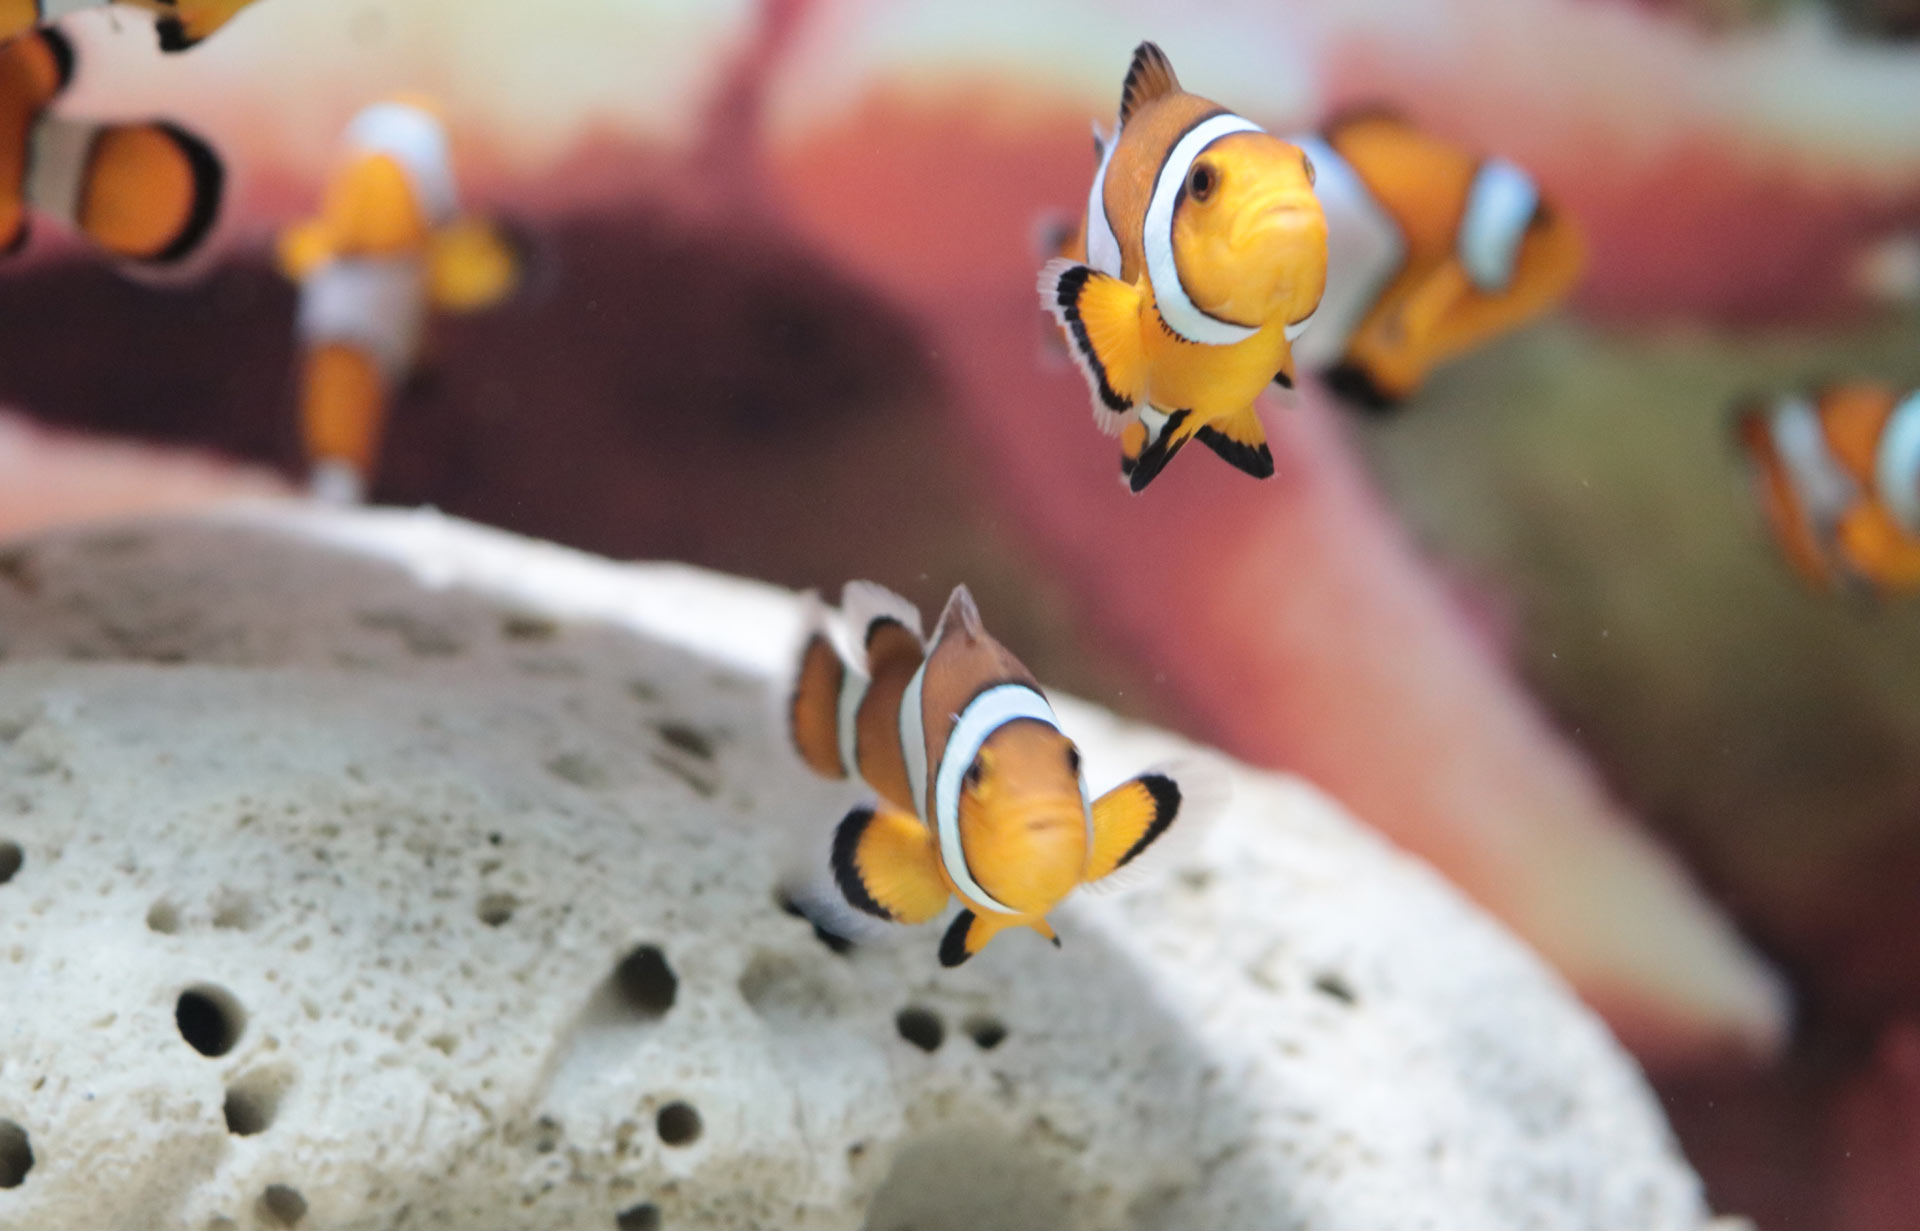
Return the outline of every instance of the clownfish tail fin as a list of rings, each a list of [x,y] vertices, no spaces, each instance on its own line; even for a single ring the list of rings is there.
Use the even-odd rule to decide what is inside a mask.
[[[833,635],[830,611],[815,593],[810,592],[803,597],[803,638],[792,690],[787,700],[786,722],[795,751],[814,772],[830,780],[846,777],[841,755],[838,710],[848,668]]]
[[[1141,294],[1136,287],[1072,261],[1057,258],[1044,264],[1037,284],[1042,303],[1066,335],[1074,358],[1093,394],[1096,423],[1109,435],[1117,432],[1139,399],[1146,368],[1146,355],[1140,332]]]
[[[1179,82],[1165,53],[1152,41],[1144,41],[1136,47],[1124,82],[1118,117],[1123,126],[1139,107],[1152,100],[1181,90]]]
[[[869,803],[852,809],[835,830],[829,861],[835,885],[850,907],[867,915],[890,922],[911,925],[930,922],[947,904],[951,895],[940,873],[938,852],[930,832],[914,817],[881,804]]]
[[[68,219],[98,247],[119,257],[155,265],[178,264],[200,251],[217,223],[225,188],[225,170],[219,157],[199,136],[165,122],[110,125],[95,128],[49,117],[35,138],[34,197],[56,216]]]
[[[1250,405],[1239,412],[1201,428],[1194,435],[1230,465],[1256,478],[1265,479],[1274,474],[1274,460],[1254,405]]]
[[[1102,794],[1092,805],[1094,840],[1084,881],[1091,892],[1105,892],[1132,885],[1194,847],[1202,839],[1209,824],[1223,812],[1231,796],[1230,778],[1223,764],[1213,760],[1193,757],[1158,765]]]

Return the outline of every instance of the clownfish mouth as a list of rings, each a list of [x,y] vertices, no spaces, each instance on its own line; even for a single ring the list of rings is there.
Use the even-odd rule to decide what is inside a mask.
[[[1319,217],[1317,204],[1300,201],[1297,196],[1290,194],[1285,198],[1257,206],[1242,213],[1232,229],[1231,238],[1236,245],[1243,244],[1269,231],[1300,232],[1312,229]]]

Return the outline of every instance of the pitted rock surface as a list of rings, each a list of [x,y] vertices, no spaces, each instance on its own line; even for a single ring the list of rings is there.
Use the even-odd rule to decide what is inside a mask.
[[[1057,915],[1065,949],[1016,932],[957,972],[936,965],[937,927],[897,932],[838,955],[776,904],[776,886],[851,800],[787,756],[770,701],[798,634],[798,604],[785,592],[671,566],[620,566],[426,514],[264,508],[67,533],[0,547],[0,1226],[38,1231],[308,1229],[489,1231],[1116,1229],[1701,1228],[1704,1201],[1632,1062],[1540,962],[1441,882],[1294,779],[1236,769],[1234,806],[1198,845],[1126,896],[1075,899]],[[1061,699],[1096,790],[1188,746]]]

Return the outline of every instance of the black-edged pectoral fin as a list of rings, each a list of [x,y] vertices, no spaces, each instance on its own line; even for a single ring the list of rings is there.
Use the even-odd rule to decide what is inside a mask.
[[[865,805],[851,810],[836,829],[830,857],[835,884],[851,906],[865,913],[892,922],[914,925],[932,920],[946,906],[951,894],[939,872],[938,853],[931,834],[915,817],[883,806]]]
[[[1240,412],[1202,428],[1196,434],[1197,438],[1230,465],[1256,478],[1270,478],[1274,472],[1274,460],[1262,426],[1253,406],[1249,405]]]
[[[1040,274],[1039,289],[1044,307],[1054,316],[1067,338],[1073,356],[1093,392],[1096,419],[1104,431],[1115,432],[1142,395],[1146,368],[1146,356],[1140,328],[1141,294],[1139,288],[1075,262],[1060,259],[1047,262]]]
[[[1119,873],[1136,870],[1147,852],[1167,850],[1169,833],[1179,832],[1183,847],[1188,839],[1197,838],[1213,817],[1223,810],[1231,790],[1223,767],[1210,760],[1196,758],[1153,768],[1111,789],[1092,802],[1093,840],[1085,881],[1090,885],[1113,878]]]

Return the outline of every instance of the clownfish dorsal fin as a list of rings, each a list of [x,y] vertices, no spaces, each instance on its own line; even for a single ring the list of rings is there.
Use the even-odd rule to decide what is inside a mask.
[[[1138,108],[1148,102],[1180,90],[1179,82],[1167,57],[1156,44],[1146,41],[1136,47],[1124,82],[1119,112],[1120,122],[1123,126]]]
[[[936,644],[952,647],[952,642],[962,640],[970,643],[984,639],[986,635],[983,622],[976,603],[967,587],[962,584],[955,587],[942,613],[935,636]]]

